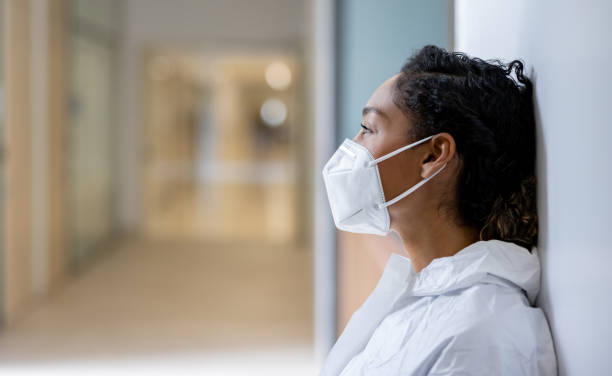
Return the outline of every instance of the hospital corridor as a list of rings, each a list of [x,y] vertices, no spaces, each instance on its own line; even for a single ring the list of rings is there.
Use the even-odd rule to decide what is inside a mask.
[[[10,158],[4,160],[2,253],[0,374],[242,375],[314,375],[313,345],[314,287],[311,220],[310,175],[305,173],[311,153],[306,124],[309,112],[306,63],[305,2],[270,2],[264,9],[251,5],[252,12],[264,12],[271,21],[283,14],[284,21],[270,29],[223,24],[227,16],[245,17],[223,2],[185,2],[181,8],[164,1],[77,0],[25,1],[0,1],[2,41],[3,142]]]

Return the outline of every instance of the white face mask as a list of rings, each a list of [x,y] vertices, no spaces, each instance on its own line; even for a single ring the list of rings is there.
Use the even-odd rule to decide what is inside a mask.
[[[406,197],[428,181],[446,167],[446,163],[432,175],[416,184],[390,201],[386,201],[378,168],[379,163],[404,151],[425,142],[433,137],[433,135],[398,149],[377,159],[374,158],[367,148],[349,139],[345,139],[324,167],[322,173],[335,224],[338,229],[351,232],[384,235],[388,234],[390,230],[390,219],[387,207]]]

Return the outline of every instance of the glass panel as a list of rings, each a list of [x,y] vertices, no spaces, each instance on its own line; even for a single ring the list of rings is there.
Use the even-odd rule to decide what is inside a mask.
[[[112,94],[114,51],[108,45],[88,36],[76,32],[71,37],[70,99],[69,103],[68,166],[69,179],[68,186],[69,236],[71,243],[71,260],[74,266],[80,265],[95,251],[96,247],[110,236],[112,231],[112,191],[113,165],[112,140],[115,108]]]

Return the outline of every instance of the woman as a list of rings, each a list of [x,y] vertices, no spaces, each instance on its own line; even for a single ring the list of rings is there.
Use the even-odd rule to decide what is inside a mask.
[[[392,231],[401,237],[406,255],[392,254],[376,288],[365,302],[353,315],[325,362],[321,375],[557,375],[557,364],[551,334],[543,311],[533,306],[539,290],[540,268],[537,253],[537,221],[535,197],[535,131],[531,81],[523,75],[523,63],[517,60],[505,65],[497,60],[487,61],[428,45],[413,55],[397,74],[386,81],[374,92],[364,108],[361,129],[353,140],[345,140],[324,168],[323,175],[335,223],[340,230],[384,235]]]

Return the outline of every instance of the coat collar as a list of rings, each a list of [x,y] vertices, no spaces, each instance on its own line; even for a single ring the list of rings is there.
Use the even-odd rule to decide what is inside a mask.
[[[534,304],[540,289],[540,265],[536,246],[530,252],[525,248],[511,242],[494,239],[483,241],[478,241],[467,246],[452,256],[436,258],[418,273],[414,273],[413,268],[410,272],[405,270],[406,276],[413,279],[410,289],[412,294],[416,296],[429,296],[442,294],[483,282],[519,288],[525,293],[529,300],[530,304]],[[398,262],[398,257],[405,259],[412,266],[410,260],[400,255],[388,259],[390,264],[406,265],[406,261]]]

